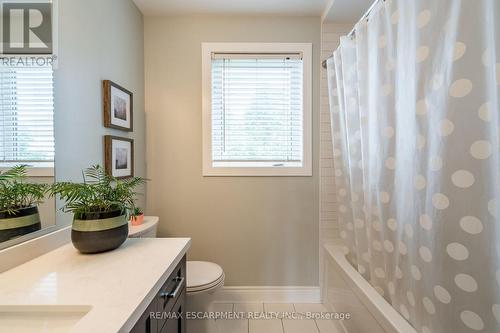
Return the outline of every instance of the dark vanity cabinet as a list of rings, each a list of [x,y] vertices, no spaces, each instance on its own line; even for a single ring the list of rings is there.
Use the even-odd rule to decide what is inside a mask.
[[[146,310],[137,322],[131,331],[133,333],[186,333],[186,321],[184,317],[185,308],[186,280],[186,258],[185,256],[176,267],[173,272],[166,281]]]
[[[180,316],[185,314],[185,289],[179,299],[174,306],[170,311],[178,315],[178,317],[171,318],[165,321],[163,327],[159,332],[164,333],[178,332],[179,333],[186,333],[186,324],[187,320]]]

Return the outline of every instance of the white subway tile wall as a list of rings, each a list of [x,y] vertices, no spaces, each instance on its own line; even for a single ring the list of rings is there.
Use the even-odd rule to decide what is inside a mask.
[[[320,259],[320,286],[323,286],[323,244],[333,241],[339,237],[339,232],[337,223],[335,186],[333,158],[329,108],[329,100],[327,78],[327,71],[323,68],[321,69],[320,98],[320,169],[320,224],[319,233],[320,247],[319,251]],[[340,37],[349,32],[353,25],[351,24],[336,24],[322,23],[321,50],[321,62],[330,57],[339,44]]]

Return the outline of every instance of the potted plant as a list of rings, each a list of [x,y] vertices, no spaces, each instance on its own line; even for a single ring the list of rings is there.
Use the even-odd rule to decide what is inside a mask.
[[[97,253],[116,249],[125,241],[128,235],[128,215],[135,210],[134,198],[137,194],[134,190],[139,185],[145,183],[145,179],[137,177],[119,179],[107,174],[101,166],[95,165],[83,171],[83,183],[59,182],[52,186],[52,193],[60,196],[65,202],[62,211],[74,213],[71,236],[74,246],[82,253]]]
[[[130,221],[131,225],[135,226],[140,225],[142,224],[144,216],[144,214],[143,210],[139,207],[135,207],[131,214],[130,219]]]
[[[49,188],[49,184],[38,184],[26,182],[27,172],[27,165],[19,165],[11,168],[4,172],[0,172],[0,242],[6,241],[41,229],[40,219],[37,205],[43,202]]]

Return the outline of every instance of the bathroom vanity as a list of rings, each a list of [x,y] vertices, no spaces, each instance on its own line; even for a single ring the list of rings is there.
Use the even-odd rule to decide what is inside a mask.
[[[186,333],[186,322],[182,316],[185,310],[186,286],[186,256],[181,260],[174,270],[169,276],[132,329],[130,333]]]
[[[97,332],[101,333],[130,332],[144,333],[149,332],[185,332],[185,320],[177,314],[184,310],[186,264],[185,256],[190,244],[190,238],[143,238],[141,239],[129,239],[119,248],[114,251],[92,255],[82,255],[71,244],[67,244],[10,270],[0,274],[0,327],[9,332],[39,332],[42,327],[51,332]]]

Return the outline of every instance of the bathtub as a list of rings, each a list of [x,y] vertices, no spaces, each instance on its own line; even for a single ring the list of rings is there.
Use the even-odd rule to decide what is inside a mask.
[[[326,305],[335,312],[347,312],[351,314],[351,319],[342,321],[338,323],[346,333],[418,333],[356,270],[355,270],[347,260],[341,246],[334,244],[326,244],[324,247],[324,274],[323,299]]]

